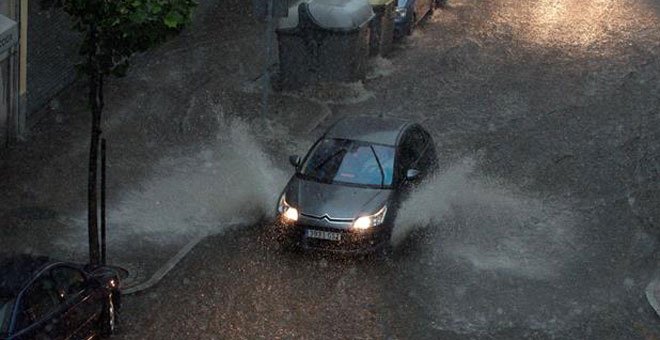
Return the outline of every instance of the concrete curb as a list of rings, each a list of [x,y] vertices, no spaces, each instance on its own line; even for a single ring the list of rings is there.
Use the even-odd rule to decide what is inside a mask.
[[[148,280],[122,289],[122,295],[129,295],[144,291],[155,285],[177,265],[197,244],[206,238],[217,234],[219,233],[210,233],[197,236],[191,240],[185,245],[171,258],[152,275]],[[246,223],[233,223],[224,228],[223,231],[229,230],[245,224]]]
[[[660,295],[660,277],[656,276],[656,278],[648,284],[645,291],[647,300],[653,308],[658,316],[660,316],[660,304],[658,300],[658,295]]]

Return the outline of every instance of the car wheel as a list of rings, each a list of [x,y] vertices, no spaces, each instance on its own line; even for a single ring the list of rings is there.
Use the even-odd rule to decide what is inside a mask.
[[[102,335],[106,337],[111,335],[115,333],[117,320],[117,312],[114,299],[112,293],[108,295],[108,298],[104,306],[104,310],[100,322],[100,327]]]

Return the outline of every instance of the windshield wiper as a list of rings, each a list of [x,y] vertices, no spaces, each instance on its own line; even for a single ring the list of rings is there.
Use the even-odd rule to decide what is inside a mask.
[[[338,156],[338,155],[346,153],[348,151],[345,149],[341,149],[330,156],[324,160],[317,166],[313,169],[313,171],[314,173],[321,168],[327,163],[331,160]]]
[[[380,161],[373,147],[373,145],[370,145],[370,148],[375,158],[379,168],[381,176],[381,188],[384,188],[384,180],[385,176],[384,175],[384,171]]]

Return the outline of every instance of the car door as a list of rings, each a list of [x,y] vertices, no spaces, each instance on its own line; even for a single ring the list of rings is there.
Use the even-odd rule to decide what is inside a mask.
[[[25,291],[19,297],[18,302],[18,307],[17,322],[14,330],[14,339],[35,339],[39,340],[43,339],[54,340],[66,339],[66,329],[61,320],[61,309],[55,283],[48,273],[44,273],[35,279]]]
[[[63,315],[63,321],[69,333],[70,339],[83,339],[95,333],[95,326],[102,310],[102,302],[100,298],[99,292],[95,289],[96,285],[88,283],[88,280],[93,280],[93,278],[87,278],[87,275],[78,269],[67,265],[61,265],[51,269],[51,275],[55,281],[59,297],[65,306],[65,311]]]

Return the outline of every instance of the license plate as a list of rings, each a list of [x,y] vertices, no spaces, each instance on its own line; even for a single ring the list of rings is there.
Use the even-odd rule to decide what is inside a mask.
[[[340,241],[341,239],[341,234],[332,232],[322,231],[310,229],[306,230],[306,237],[321,239],[333,241]]]

